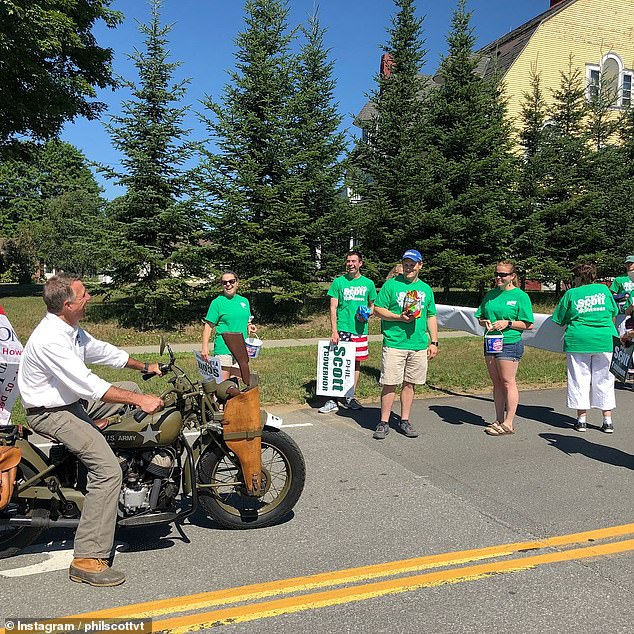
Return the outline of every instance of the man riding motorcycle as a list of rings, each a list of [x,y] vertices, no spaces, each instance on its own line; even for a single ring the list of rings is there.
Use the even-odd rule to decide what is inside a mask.
[[[80,327],[90,295],[79,277],[63,273],[51,277],[44,286],[43,297],[48,312],[33,332],[24,349],[19,366],[18,383],[29,426],[35,432],[49,436],[62,443],[79,458],[88,470],[87,492],[74,544],[74,558],[68,571],[71,580],[97,586],[114,586],[125,582],[125,574],[110,568],[108,561],[113,551],[118,499],[122,477],[120,465],[94,420],[117,413],[122,405],[132,405],[151,415],[165,405],[158,396],[141,394],[137,384],[130,382],[111,384],[98,377],[86,367],[86,363],[107,365],[118,368],[124,367],[161,375],[159,365],[146,363],[133,359],[124,351],[92,337]]]

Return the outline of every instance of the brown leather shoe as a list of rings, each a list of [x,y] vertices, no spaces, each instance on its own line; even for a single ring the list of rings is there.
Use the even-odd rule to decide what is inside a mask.
[[[69,577],[73,581],[101,587],[107,587],[121,585],[125,580],[125,576],[123,573],[110,568],[106,560],[97,558],[74,558],[69,569]]]

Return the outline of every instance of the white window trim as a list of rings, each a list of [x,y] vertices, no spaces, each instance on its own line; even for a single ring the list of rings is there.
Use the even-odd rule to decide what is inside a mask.
[[[621,58],[615,52],[610,52],[602,57],[600,64],[586,64],[586,98],[589,102],[591,98],[590,90],[591,86],[591,71],[598,71],[601,79],[604,66],[608,60],[612,60],[616,62],[618,67],[618,96],[614,108],[619,108],[630,107],[623,105],[623,94],[624,76],[629,75],[632,79],[632,93],[630,97],[630,106],[634,104],[634,70],[625,68]]]

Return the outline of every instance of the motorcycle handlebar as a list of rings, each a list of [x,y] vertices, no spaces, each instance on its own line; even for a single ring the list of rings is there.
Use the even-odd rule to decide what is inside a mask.
[[[170,365],[166,364],[159,364],[159,367],[162,375],[164,375],[170,371]],[[146,381],[157,375],[152,372],[148,372],[150,373],[144,373],[142,376],[143,380]]]

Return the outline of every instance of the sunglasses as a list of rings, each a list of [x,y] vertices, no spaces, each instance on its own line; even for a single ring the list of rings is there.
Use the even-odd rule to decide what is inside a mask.
[[[238,279],[234,278],[233,279],[225,280],[221,280],[221,284],[224,285],[232,285],[236,283]]]
[[[513,273],[507,272],[497,272],[497,270],[494,274],[494,277],[499,277],[501,278],[513,275]]]

